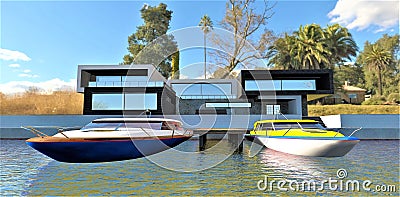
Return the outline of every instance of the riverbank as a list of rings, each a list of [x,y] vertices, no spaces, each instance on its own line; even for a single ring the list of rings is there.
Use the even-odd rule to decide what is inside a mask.
[[[328,115],[345,114],[400,114],[400,106],[398,105],[362,105],[342,104],[339,104],[335,105],[308,105],[308,115],[311,116],[324,116]]]

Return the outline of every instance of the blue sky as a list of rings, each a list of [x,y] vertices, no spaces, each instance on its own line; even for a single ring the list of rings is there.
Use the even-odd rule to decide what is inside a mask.
[[[122,62],[122,58],[127,52],[127,37],[135,31],[137,26],[143,23],[139,11],[144,4],[158,5],[161,1],[17,1],[7,1],[1,0],[1,48],[0,57],[1,69],[0,92],[11,93],[21,91],[30,86],[40,86],[45,89],[55,89],[64,86],[74,86],[77,73],[77,64],[117,64]],[[340,1],[277,1],[273,10],[274,14],[266,27],[278,33],[295,31],[301,25],[316,23],[324,26],[337,22],[349,28],[361,50],[365,41],[374,42],[385,33],[392,35],[399,32],[398,1],[367,1],[344,0]],[[173,13],[170,31],[198,25],[200,19],[204,14],[208,14],[214,22],[214,26],[219,27],[218,22],[224,17],[226,1],[163,1]],[[181,66],[198,63],[203,59],[199,56],[193,56],[194,52],[181,55]],[[258,0],[257,5],[262,6],[262,2]]]

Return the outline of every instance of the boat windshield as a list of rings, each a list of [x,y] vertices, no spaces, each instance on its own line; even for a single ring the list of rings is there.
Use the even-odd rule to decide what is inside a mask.
[[[289,129],[301,129],[302,126],[303,130],[304,129],[326,129],[323,126],[318,123],[311,123],[313,122],[308,123],[300,122],[298,123],[296,122],[292,123],[274,123],[275,130]],[[300,128],[299,124],[301,125],[301,127]]]
[[[99,128],[105,128],[118,130],[118,128],[140,128],[157,130],[161,130],[162,124],[162,122],[150,122],[152,123],[146,122],[137,122],[131,123],[133,122],[127,123],[123,123],[125,122],[120,123],[116,122],[92,122],[82,128],[81,130],[87,130]]]

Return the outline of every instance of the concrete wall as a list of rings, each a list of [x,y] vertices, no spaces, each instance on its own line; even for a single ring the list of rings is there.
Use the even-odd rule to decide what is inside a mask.
[[[354,130],[362,127],[362,129],[353,135],[362,139],[400,139],[399,119],[400,115],[336,115],[332,116],[326,116],[320,117],[329,128],[341,128],[344,134],[348,135]],[[36,136],[28,131],[19,128],[22,126],[42,126],[38,129],[43,131],[49,135],[51,135],[57,132],[56,127],[77,127],[85,125],[94,119],[105,117],[122,117],[120,116],[68,115],[42,116],[0,116],[0,139],[25,139]],[[254,122],[261,119],[272,119],[272,116],[268,116],[252,115],[248,116],[244,115],[217,115],[170,115],[166,118],[171,118],[181,120],[186,128],[192,129],[199,128],[229,128],[252,129]],[[288,119],[297,119],[302,117],[289,115]],[[282,116],[277,118],[283,119]]]
[[[360,128],[362,129],[352,135],[361,139],[400,139],[400,115],[382,114],[369,114],[359,115],[347,114],[345,115],[340,115],[322,116],[321,118],[325,124],[329,128],[341,128],[342,133],[349,135],[355,130]]]

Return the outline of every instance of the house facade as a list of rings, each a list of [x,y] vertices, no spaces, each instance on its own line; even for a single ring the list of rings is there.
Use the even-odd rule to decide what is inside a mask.
[[[307,95],[333,94],[333,75],[331,70],[295,70],[291,71],[277,70],[242,70],[236,79],[181,79],[167,80],[151,65],[79,65],[77,91],[84,94],[84,108],[83,113],[89,115],[137,115],[142,114],[146,111],[156,115],[188,115],[205,114],[228,115],[272,115],[281,114],[300,116],[307,116]]]

